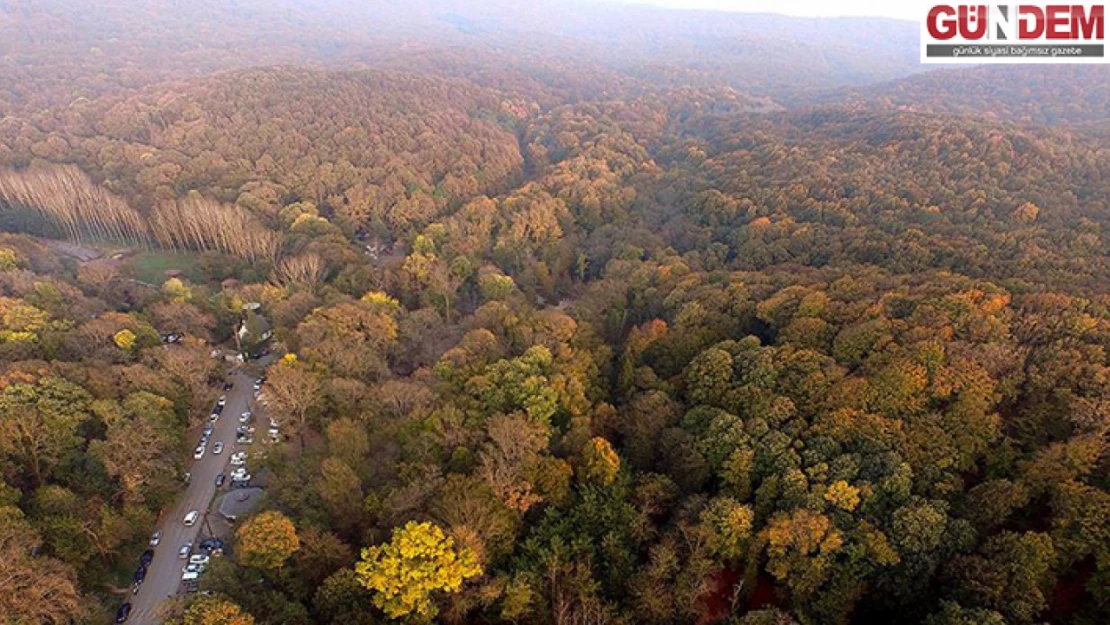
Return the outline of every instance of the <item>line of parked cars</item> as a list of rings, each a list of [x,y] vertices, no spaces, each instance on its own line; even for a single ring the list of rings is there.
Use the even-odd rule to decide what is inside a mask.
[[[215,537],[200,541],[198,554],[193,552],[193,541],[188,541],[181,546],[178,552],[179,559],[186,561],[182,569],[182,580],[188,590],[196,590],[199,577],[203,574],[211,558],[223,554],[224,543]],[[207,451],[208,443],[214,432],[215,424],[221,416],[227,403],[227,395],[221,395],[212,410],[193,454],[194,460],[201,460]],[[159,529],[152,534],[148,547],[141,555],[139,565],[133,576],[132,594],[136,594],[144,581],[155,554],[155,548],[161,543],[162,533]],[[251,477],[245,466],[248,452],[241,450],[231,455],[230,463],[236,468],[229,473],[234,487],[248,487]],[[254,415],[248,410],[239,416],[240,425],[237,429],[236,442],[240,445],[252,444],[255,428],[249,425]],[[132,610],[132,604],[126,601],[117,611],[115,619],[116,624],[127,622]],[[195,525],[200,516],[198,510],[190,510],[183,519],[183,524],[188,527]],[[265,380],[264,375],[253,382],[254,396],[257,400]],[[212,455],[220,455],[225,448],[222,440],[212,443]],[[276,437],[277,422],[271,418],[269,432],[272,437]],[[216,477],[216,486],[220,487],[226,482],[226,476],[221,474]],[[234,384],[229,381],[222,386],[225,392],[232,390]],[[178,337],[166,338],[167,343],[177,343]],[[189,474],[185,473],[185,482],[188,483]]]
[[[154,559],[155,553],[155,548],[161,543],[162,533],[159,529],[153,533],[148,543],[148,547],[140,556],[139,561],[139,565],[133,576],[132,594],[137,594],[148,573],[148,569]],[[127,621],[132,610],[132,603],[126,602],[118,608],[115,618],[115,623],[123,623]]]
[[[182,581],[189,585],[197,581],[204,572],[212,557],[222,555],[224,547],[223,541],[215,538],[209,538],[201,541],[198,546],[198,551],[194,554],[192,541],[185,543],[179,552],[179,559],[186,561],[182,569]]]
[[[221,416],[227,400],[226,395],[221,395],[213,409],[209,418],[209,422],[205,424],[202,434],[194,451],[193,456],[194,460],[202,460],[207,450],[208,442],[214,431],[215,424]],[[213,454],[218,454],[222,452],[223,448],[222,442],[216,442],[213,446]],[[224,388],[230,388],[227,383]]]

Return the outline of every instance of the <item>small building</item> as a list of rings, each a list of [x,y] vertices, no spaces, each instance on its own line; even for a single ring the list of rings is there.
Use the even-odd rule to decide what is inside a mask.
[[[271,323],[261,313],[261,309],[259,303],[250,303],[243,306],[240,322],[235,335],[238,350],[243,359],[247,360],[259,357],[266,348],[273,337],[274,333]]]
[[[221,516],[229,522],[233,523],[239,518],[246,516],[258,507],[264,496],[264,489],[256,487],[233,488],[222,497],[218,509]]]

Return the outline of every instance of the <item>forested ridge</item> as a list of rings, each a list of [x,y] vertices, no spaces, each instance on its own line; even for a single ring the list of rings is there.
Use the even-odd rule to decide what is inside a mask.
[[[1,42],[38,61],[40,76],[20,61],[0,69],[0,614],[16,623],[104,623],[120,603],[158,515],[175,501],[194,441],[228,369],[210,350],[228,347],[245,303],[259,302],[283,351],[261,388],[266,415],[281,421],[285,438],[251,453],[251,469],[267,492],[262,509],[236,522],[227,557],[213,558],[199,588],[164,603],[164,622],[185,625],[424,623],[842,625],[1099,625],[1110,621],[1110,192],[1105,70],[1007,67],[911,73],[895,56],[846,68],[830,55],[792,78],[758,60],[803,33],[843,43],[828,24],[803,21],[714,57],[743,19],[632,9],[624,31],[570,8],[520,47],[521,31],[543,21],[540,7],[509,27],[498,3],[469,10],[434,1],[383,13],[379,24],[405,24],[386,47],[358,9],[331,0],[291,9],[235,2],[198,11],[196,41],[226,40],[200,57],[134,66],[134,82],[119,81],[120,54],[84,58],[58,34]],[[182,25],[169,15],[146,30],[137,21],[160,6],[151,1],[129,18],[112,4],[120,48],[151,51]],[[73,3],[3,3],[0,33]],[[903,23],[864,22],[872,52],[903,49]],[[278,32],[311,7],[320,10],[286,41],[248,33],[234,15]],[[138,258],[180,258],[183,269],[150,277]],[[93,260],[65,254],[60,239],[108,250]],[[674,55],[649,53],[659,40],[673,40]],[[344,42],[320,57],[321,41]]]

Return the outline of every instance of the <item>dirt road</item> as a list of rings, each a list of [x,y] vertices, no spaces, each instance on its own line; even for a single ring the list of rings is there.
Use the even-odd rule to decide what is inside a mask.
[[[235,386],[226,393],[227,402],[222,414],[216,423],[203,458],[192,462],[191,479],[184,495],[172,509],[163,513],[157,528],[163,533],[144,583],[132,598],[132,613],[127,623],[141,625],[156,625],[155,610],[158,603],[182,591],[181,576],[185,560],[179,559],[178,550],[187,541],[199,542],[198,535],[206,537],[210,534],[205,526],[208,513],[216,514],[213,499],[216,493],[215,479],[220,474],[227,474],[230,456],[239,449],[235,442],[235,433],[240,413],[253,409],[253,376],[241,371],[233,374],[229,379]],[[184,516],[191,510],[198,510],[202,515],[192,527],[186,527],[183,523]],[[224,442],[224,451],[217,456],[212,453],[213,444],[218,441]],[[228,488],[230,480],[222,488]]]

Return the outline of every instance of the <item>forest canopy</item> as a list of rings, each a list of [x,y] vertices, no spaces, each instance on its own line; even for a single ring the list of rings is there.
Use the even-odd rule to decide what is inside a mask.
[[[196,442],[231,370],[263,374],[262,365],[213,358],[242,350],[243,336],[274,332],[254,409],[281,434],[245,445],[262,507],[226,526],[224,557],[213,557],[196,589],[161,604],[159,618],[171,624],[368,625],[387,623],[878,625],[1099,625],[1110,622],[1110,167],[1106,70],[1016,67],[928,71],[917,65],[916,24],[886,20],[815,20],[582,4],[422,1],[404,3],[294,2],[198,2],[189,21],[158,0],[140,3],[0,2],[0,612],[18,623],[105,623],[121,604],[145,599],[130,577],[154,529],[181,494]],[[161,545],[157,558],[174,558],[180,545]]]

